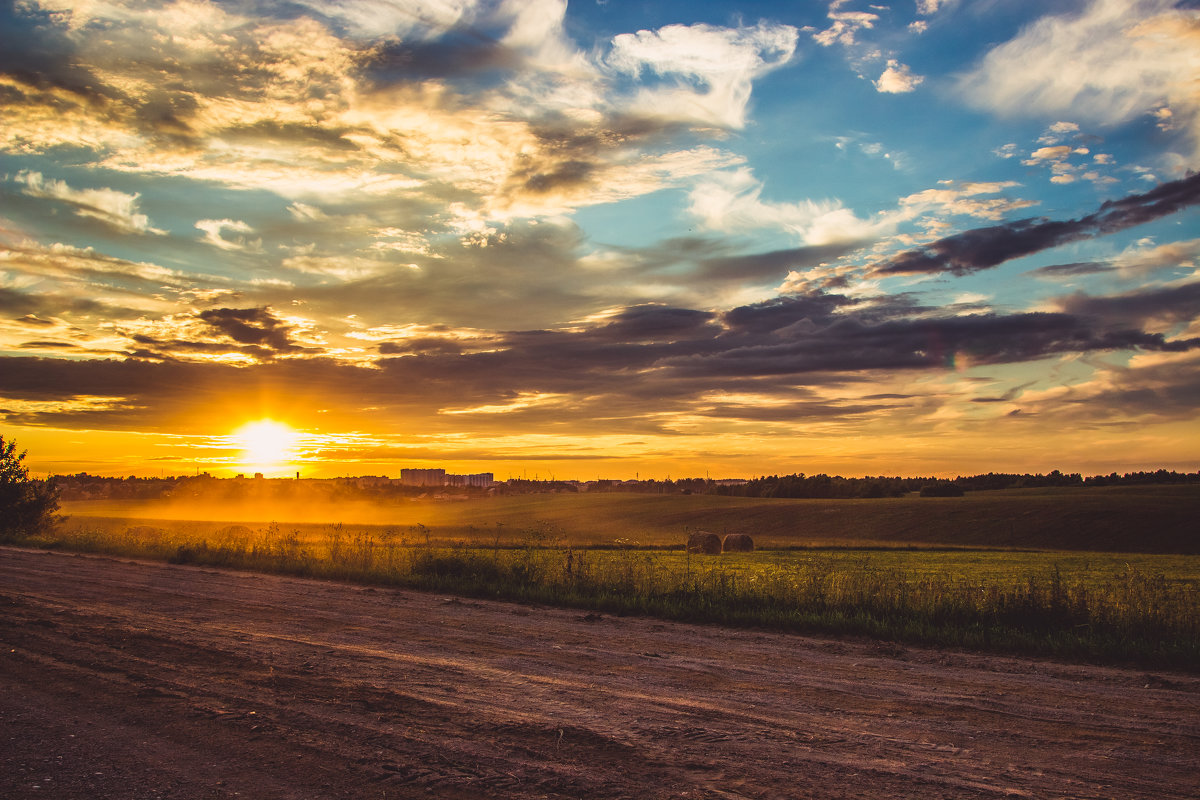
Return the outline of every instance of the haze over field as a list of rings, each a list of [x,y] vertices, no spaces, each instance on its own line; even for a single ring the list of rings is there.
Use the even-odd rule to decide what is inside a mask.
[[[25,0],[0,7],[0,426],[23,447],[35,472],[397,474],[403,466],[561,478],[723,476],[794,472],[891,475],[1200,468],[1200,282],[1195,261],[1200,248],[1200,10],[1173,0],[831,2],[627,3],[545,0],[191,2]]]

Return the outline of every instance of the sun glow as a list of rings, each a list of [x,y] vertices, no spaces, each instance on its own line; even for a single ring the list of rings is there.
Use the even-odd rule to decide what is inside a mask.
[[[242,448],[241,463],[246,466],[264,469],[273,469],[289,465],[297,456],[298,433],[287,425],[276,421],[263,419],[245,424],[232,435],[233,440]]]

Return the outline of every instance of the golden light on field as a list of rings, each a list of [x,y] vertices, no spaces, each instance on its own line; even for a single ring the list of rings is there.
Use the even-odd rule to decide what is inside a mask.
[[[297,449],[299,434],[286,424],[272,420],[264,419],[245,424],[234,433],[232,438],[242,449],[241,462],[245,467],[253,467],[263,470],[276,469],[290,465],[297,456]]]

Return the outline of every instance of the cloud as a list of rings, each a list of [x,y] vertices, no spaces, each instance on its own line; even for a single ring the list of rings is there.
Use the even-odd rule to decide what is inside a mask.
[[[241,344],[257,345],[278,352],[289,352],[301,349],[290,340],[291,326],[283,323],[267,307],[242,309],[222,308],[202,311],[197,316],[214,330]]]
[[[1115,267],[1108,263],[1091,261],[1093,262],[1075,262],[1062,264],[1050,265],[1033,270],[1029,273],[1041,279],[1052,280],[1068,280],[1075,277],[1114,271]]]
[[[719,28],[704,24],[667,26],[656,31],[640,31],[635,34],[621,34],[615,37],[605,64],[616,72],[638,78],[647,72],[670,80],[670,85],[643,89],[637,94],[634,109],[643,114],[738,128],[743,127],[753,79],[788,64],[795,52],[799,32],[792,26],[760,22],[756,27]]]
[[[1033,151],[1028,159],[1022,162],[1025,165],[1032,166],[1045,161],[1059,161],[1069,157],[1073,149],[1069,146],[1046,146]]]
[[[220,249],[230,251],[237,251],[256,252],[261,251],[261,239],[249,240],[243,236],[239,236],[233,239],[227,238],[223,235],[226,230],[238,233],[251,233],[255,230],[244,221],[228,219],[204,219],[196,222],[195,227],[205,233],[203,241]]]
[[[1146,193],[1105,202],[1098,211],[1077,220],[1057,221],[1034,217],[985,228],[975,229],[941,239],[897,255],[872,266],[876,275],[911,273],[950,272],[957,275],[963,275],[996,266],[1010,260],[1089,237],[1112,233],[1152,221],[1200,202],[1200,173],[1180,180],[1163,184]]]
[[[1177,286],[1148,288],[1114,295],[1097,297],[1081,292],[1057,299],[1053,302],[1064,312],[1075,316],[1097,318],[1143,327],[1154,325],[1187,323],[1200,317],[1200,282],[1192,282]],[[1188,349],[1200,346],[1200,340],[1190,339],[1167,344],[1166,349]]]
[[[899,94],[911,92],[925,80],[923,76],[913,74],[909,67],[893,59],[889,59],[886,68],[878,80],[873,82],[877,91],[881,93]]]
[[[32,155],[67,146],[92,154],[92,165],[120,172],[181,178],[246,190],[267,190],[303,207],[376,198],[445,209],[450,197],[495,220],[560,215],[584,206],[644,195],[741,160],[695,139],[744,125],[755,79],[790,62],[799,33],[791,26],[763,22],[748,26],[677,25],[619,36],[589,52],[575,47],[564,30],[564,2],[315,2],[279,9],[276,17],[243,15],[234,7],[180,2],[152,7],[117,2],[76,6],[60,14],[44,14],[31,2],[10,13],[15,25],[35,27],[40,37],[15,40],[11,58],[0,62],[0,148]],[[49,46],[89,70],[54,69],[55,84],[35,80],[22,65]],[[239,242],[206,230],[208,243],[227,250]]]
[[[778,280],[790,271],[814,267],[841,257],[863,245],[863,242],[845,241],[839,243],[795,248],[752,254],[705,258],[698,261],[704,279],[723,279],[743,282],[758,279],[769,279]]]
[[[1121,273],[1123,277],[1144,278],[1158,271],[1168,269],[1182,269],[1195,270],[1200,259],[1200,238],[1188,240],[1183,240],[1150,247],[1135,246],[1121,253],[1113,259],[1113,264]]]
[[[993,48],[959,84],[960,95],[971,105],[1012,114],[1068,114],[1112,126],[1169,107],[1175,116],[1183,118],[1194,147],[1200,147],[1200,90],[1195,77],[1200,73],[1200,36],[1196,11],[1171,0],[1093,0],[1076,12],[1044,16],[1008,42]]]
[[[108,188],[94,189],[74,189],[62,180],[46,179],[42,173],[28,170],[20,172],[13,178],[14,182],[24,186],[23,193],[32,197],[57,200],[70,205],[78,216],[99,220],[119,232],[163,235],[167,232],[151,226],[147,215],[138,212],[138,194],[129,194]]]
[[[920,306],[907,297],[855,298],[822,292],[793,295],[718,312],[659,304],[634,304],[565,327],[521,330],[463,331],[442,327],[378,329],[371,336],[386,336],[374,363],[349,364],[322,357],[300,358],[299,325],[266,307],[220,308],[163,320],[157,328],[127,333],[145,349],[124,360],[0,359],[0,398],[54,405],[10,407],[8,424],[84,425],[93,429],[153,430],[176,424],[211,424],[211,411],[253,388],[258,397],[284,398],[302,426],[317,408],[331,410],[320,425],[356,429],[365,407],[381,425],[417,426],[428,435],[451,432],[474,439],[507,433],[519,421],[524,436],[548,433],[559,447],[564,425],[579,435],[678,435],[699,423],[710,430],[723,421],[839,420],[842,426],[925,415],[942,406],[923,393],[898,391],[906,374],[924,382],[967,365],[987,366],[1116,351],[1170,355],[1200,350],[1200,341],[1149,328],[1184,323],[1197,312],[1199,284],[1107,296],[1073,295],[1059,299],[1057,311],[1014,313]],[[1150,395],[1133,404],[1172,414]],[[1195,376],[1185,371],[1174,376],[1169,395]],[[104,402],[73,402],[78,398],[111,398]]]
[[[282,320],[268,307],[244,308],[222,307],[195,312],[189,311],[171,314],[152,320],[144,318],[123,321],[114,325],[116,332],[124,339],[125,355],[136,359],[173,362],[214,362],[249,366],[269,362],[277,358],[306,354],[313,355],[315,351],[298,343],[295,339],[300,332],[296,322]]]
[[[870,12],[841,10],[851,0],[832,0],[829,5],[827,17],[833,22],[829,28],[813,34],[813,39],[819,44],[826,47],[836,44],[847,46],[856,44],[856,37],[859,31],[873,28],[875,23],[879,20],[879,15]]]
[[[341,0],[297,0],[299,4],[343,25],[354,35],[373,39],[379,37],[395,37],[402,40],[413,38],[426,39],[440,35],[446,31],[471,21],[478,12],[482,4],[473,0],[352,0],[345,2]]]
[[[716,173],[697,183],[690,195],[689,211],[707,230],[732,231],[774,228],[786,231],[807,245],[824,245],[869,239],[879,235],[883,228],[880,224],[861,219],[836,200],[806,200],[793,203],[765,202],[761,197],[763,186],[746,167],[738,170]]]
[[[899,199],[899,206],[904,217],[935,210],[942,215],[965,215],[985,219],[998,220],[1010,212],[1035,205],[1037,201],[1004,197],[987,197],[1020,185],[1012,181],[990,182],[964,182],[942,181],[941,188],[924,190]]]
[[[0,249],[0,263],[6,271],[26,276],[32,280],[55,280],[61,289],[79,289],[82,296],[94,299],[107,296],[111,293],[155,307],[152,291],[166,288],[182,290],[208,284],[204,277],[168,269],[152,263],[131,261],[99,253],[90,247],[84,248],[58,243],[46,246],[23,241]]]

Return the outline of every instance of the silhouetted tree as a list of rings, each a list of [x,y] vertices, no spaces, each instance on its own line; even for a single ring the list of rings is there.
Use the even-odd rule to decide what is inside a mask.
[[[57,522],[58,492],[52,483],[30,480],[27,468],[22,464],[26,451],[16,452],[16,442],[0,437],[0,539],[9,539],[36,534],[48,530]]]

